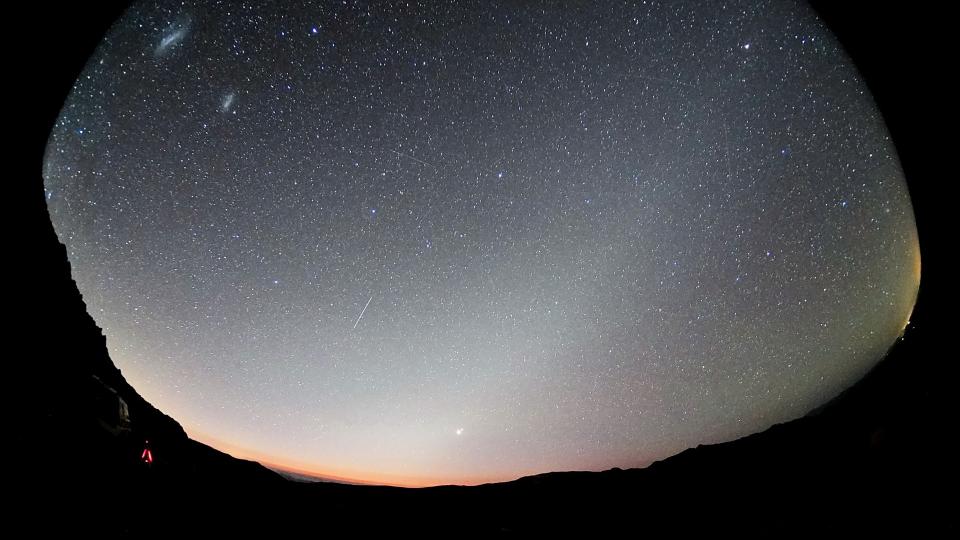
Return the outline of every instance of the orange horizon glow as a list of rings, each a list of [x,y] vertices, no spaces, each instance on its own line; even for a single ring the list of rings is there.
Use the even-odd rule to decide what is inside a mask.
[[[378,474],[345,469],[325,467],[310,463],[271,455],[239,446],[209,435],[191,427],[183,426],[189,437],[235,458],[255,461],[268,468],[314,477],[321,480],[364,485],[396,487],[403,488],[419,488],[454,485],[463,486],[472,486],[490,483],[510,481],[526,475],[511,477],[478,477],[454,480],[383,473]],[[528,474],[537,474],[532,471]]]
[[[922,268],[921,253],[917,231],[914,229],[913,244],[913,250],[911,268],[911,286],[906,293],[908,295],[907,304],[909,307],[900,329],[900,336],[902,336],[910,325],[913,312],[915,310],[922,278]]]

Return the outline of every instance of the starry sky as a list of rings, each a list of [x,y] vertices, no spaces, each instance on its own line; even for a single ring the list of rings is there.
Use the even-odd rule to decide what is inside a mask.
[[[91,314],[104,330],[112,358],[145,398],[180,421],[192,436],[236,455],[333,477],[402,485],[487,482],[543,472],[643,466],[698,444],[729,440],[802,415],[853,383],[878,361],[906,326],[916,296],[921,261],[913,213],[895,149],[873,100],[844,51],[806,5],[794,2],[456,2],[187,2],[138,2],[114,25],[79,77],[49,139],[44,166],[47,205]]]

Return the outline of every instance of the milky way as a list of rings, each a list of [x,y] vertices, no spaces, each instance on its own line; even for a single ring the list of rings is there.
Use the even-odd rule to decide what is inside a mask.
[[[728,440],[804,414],[852,384],[879,360],[907,323],[919,281],[919,255],[913,214],[896,153],[870,95],[835,40],[805,5],[783,2],[575,4],[501,3],[187,3],[138,3],[115,24],[80,76],[50,137],[44,168],[48,206],[91,314],[104,329],[112,357],[138,391],[197,437],[234,454],[338,477],[411,485],[499,480],[553,470],[642,466],[697,444]]]

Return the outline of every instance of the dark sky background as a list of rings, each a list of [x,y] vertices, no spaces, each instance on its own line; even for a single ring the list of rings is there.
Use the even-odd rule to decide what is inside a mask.
[[[852,65],[807,6],[796,3],[603,3],[576,7],[525,3],[440,4],[147,2],[137,4],[113,27],[79,79],[50,138],[44,169],[48,205],[91,313],[106,332],[111,355],[137,390],[199,438],[241,455],[340,477],[411,485],[502,480],[542,471],[640,466],[700,443],[727,440],[800,415],[847,387],[873,366],[906,325],[919,281],[919,255],[913,214],[898,160],[882,120]]]

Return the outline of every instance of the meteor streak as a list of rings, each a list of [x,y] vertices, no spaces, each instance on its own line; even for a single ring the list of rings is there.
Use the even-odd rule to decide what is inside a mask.
[[[362,310],[355,323],[353,329],[356,329],[365,311],[369,305],[372,300],[372,295],[368,300],[368,301]]]

